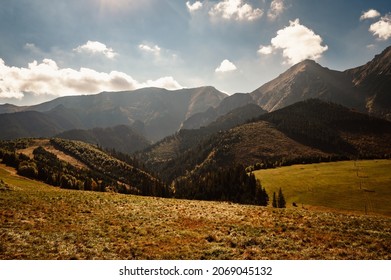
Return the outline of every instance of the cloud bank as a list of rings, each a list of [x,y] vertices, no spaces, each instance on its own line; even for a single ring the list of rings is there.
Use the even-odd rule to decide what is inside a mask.
[[[173,77],[163,77],[156,80],[149,80],[145,82],[140,82],[125,73],[117,71],[111,71],[110,73],[100,72],[87,68],[80,68],[80,70],[76,70],[68,68],[59,68],[56,62],[50,59],[44,59],[40,64],[36,61],[29,63],[27,68],[12,67],[5,65],[5,63],[0,57],[0,98],[13,98],[22,99],[25,93],[31,93],[37,96],[42,95],[47,95],[62,96],[76,94],[93,94],[105,91],[113,91],[132,90],[145,87],[159,87],[172,90],[176,89],[183,88]]]
[[[299,18],[294,21],[290,21],[290,25],[277,31],[277,36],[271,39],[271,45],[267,46],[261,45],[258,51],[259,54],[266,55],[272,54],[274,50],[283,50],[283,56],[285,59],[285,63],[293,65],[306,59],[317,59],[321,57],[324,52],[328,49],[328,46],[322,46],[322,38],[307,27],[300,24]]]

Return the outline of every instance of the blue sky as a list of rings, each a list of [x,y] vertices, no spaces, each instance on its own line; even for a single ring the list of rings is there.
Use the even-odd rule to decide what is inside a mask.
[[[150,86],[164,87],[170,89],[211,85],[229,94],[252,91],[303,59],[310,58],[331,69],[343,70],[364,64],[391,44],[391,2],[382,0],[329,0],[325,1],[297,0],[205,0],[201,1],[157,0],[3,0],[0,7],[0,103],[33,104],[65,95],[92,94],[102,91],[128,90]]]

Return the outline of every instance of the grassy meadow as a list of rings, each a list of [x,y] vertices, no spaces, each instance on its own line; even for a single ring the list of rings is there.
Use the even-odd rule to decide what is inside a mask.
[[[255,172],[256,177],[261,180],[262,185],[265,187],[271,198],[274,191],[276,194],[281,186],[289,208],[294,201],[300,207],[323,207],[351,211],[355,211],[366,214],[381,214],[391,216],[391,160],[363,160],[361,161],[346,161],[304,165],[296,165],[272,169],[260,170]]]
[[[312,211],[299,208],[278,209],[218,202],[178,200],[105,193],[65,190],[16,176],[11,169],[0,164],[0,178],[6,184],[0,187],[0,259],[208,259],[391,259],[391,218],[384,216],[362,215],[347,213]]]

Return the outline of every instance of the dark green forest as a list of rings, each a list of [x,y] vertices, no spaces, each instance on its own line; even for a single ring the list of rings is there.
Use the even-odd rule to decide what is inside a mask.
[[[174,182],[175,192],[174,196],[178,198],[182,198],[202,200],[207,200],[228,201],[245,204],[252,204],[266,206],[269,201],[269,197],[266,191],[262,186],[260,181],[255,178],[254,174],[246,172],[244,166],[240,165],[227,168],[219,168],[216,170],[200,174],[193,174],[189,176],[176,179]]]

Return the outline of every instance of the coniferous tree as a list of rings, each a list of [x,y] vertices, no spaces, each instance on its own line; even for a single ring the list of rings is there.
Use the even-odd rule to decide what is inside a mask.
[[[262,187],[260,180],[257,180],[256,200],[256,204],[259,205],[263,206],[267,206],[269,201],[269,197],[267,193],[265,188]]]
[[[272,205],[274,208],[277,208],[277,203],[276,194],[277,193],[273,192],[273,196]]]
[[[282,192],[282,190],[280,187],[278,194],[278,198],[277,205],[278,203],[278,208],[286,208],[286,202],[284,196]]]

